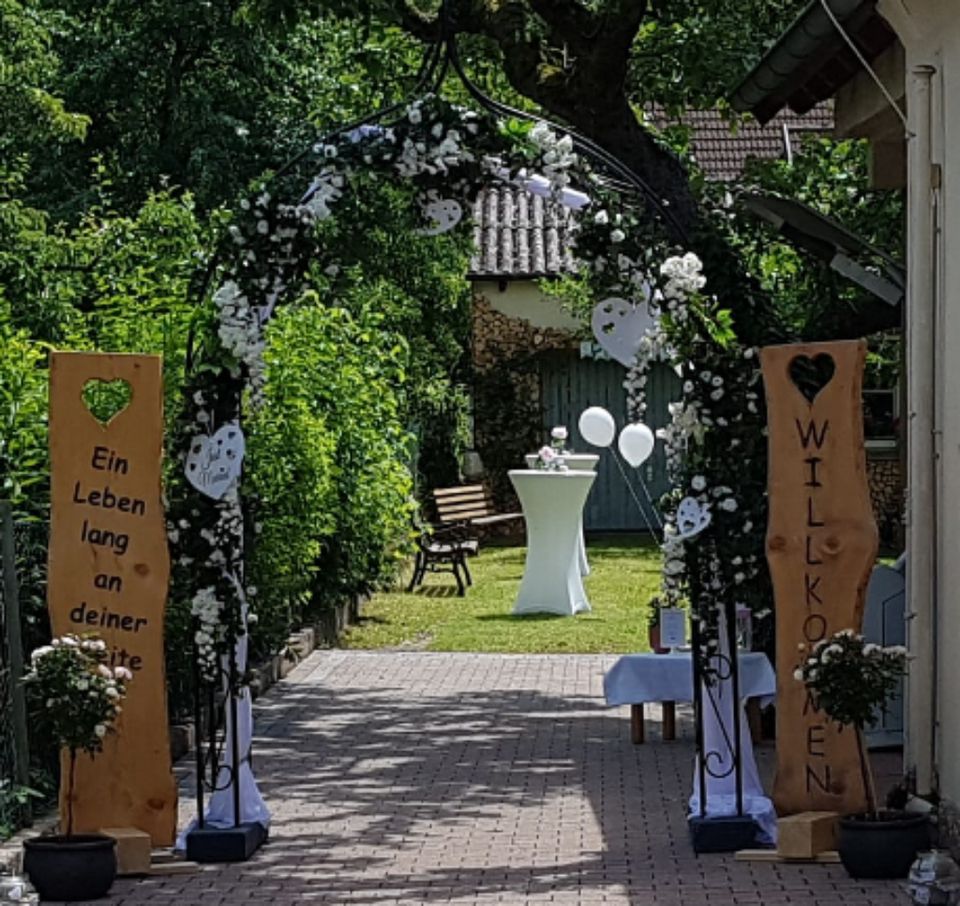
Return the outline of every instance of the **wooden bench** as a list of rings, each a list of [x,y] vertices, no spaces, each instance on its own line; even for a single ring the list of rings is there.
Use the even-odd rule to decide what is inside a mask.
[[[496,513],[491,495],[484,485],[476,484],[437,489],[432,493],[437,523],[428,527],[418,527],[418,546],[413,575],[407,590],[411,592],[422,583],[427,572],[451,572],[456,579],[459,596],[464,596],[467,587],[473,584],[466,557],[475,555],[479,547],[476,528],[521,518],[522,513]]]
[[[482,483],[451,488],[442,488],[434,490],[433,495],[438,524],[444,525],[460,523],[475,527],[480,527],[522,518],[522,513],[497,513],[490,491]]]

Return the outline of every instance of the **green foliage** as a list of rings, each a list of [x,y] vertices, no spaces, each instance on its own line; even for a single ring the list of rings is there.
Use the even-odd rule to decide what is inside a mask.
[[[51,31],[53,17],[38,9],[36,3],[16,0],[0,0],[0,177],[5,173],[16,158],[42,155],[46,143],[53,140],[83,139],[89,122],[88,116],[68,112],[60,97],[53,93],[59,74],[59,60],[52,48],[53,42]]]
[[[785,160],[752,161],[742,181],[747,191],[760,191],[798,200],[834,220],[896,260],[902,260],[904,238],[902,194],[869,189],[867,142],[860,140],[835,140],[819,137],[806,137],[790,164]],[[730,241],[742,255],[749,270],[758,277],[783,318],[797,336],[809,340],[834,338],[842,319],[849,319],[850,311],[864,311],[876,301],[830,268],[829,264],[786,241],[750,213],[735,208],[726,210],[729,230]],[[872,263],[882,268],[882,259]]]
[[[234,197],[254,176],[280,164],[314,139],[311,121],[324,126],[340,123],[392,97],[395,80],[415,65],[410,59],[411,41],[396,30],[365,29],[358,23],[329,23],[309,15],[282,32],[239,13],[236,0],[112,0],[107,4],[84,0],[43,0],[43,7],[57,17],[56,45],[64,74],[58,86],[67,105],[88,113],[92,120],[85,145],[62,147],[54,158],[37,162],[32,182],[44,206],[72,219],[81,215],[95,197],[96,187],[88,162],[92,155],[102,155],[122,211],[135,210],[150,191],[189,189],[205,212]]]
[[[409,348],[400,336],[384,328],[375,291],[369,299],[369,309],[355,316],[346,309],[321,307],[315,294],[308,294],[297,307],[282,311],[269,328],[268,373],[265,403],[251,422],[249,480],[253,495],[252,517],[257,528],[250,576],[257,590],[257,628],[253,635],[261,649],[276,650],[292,627],[323,606],[367,590],[392,576],[409,551],[412,482],[407,467],[411,440],[401,420],[400,393]]]
[[[0,321],[0,498],[10,500],[21,515],[41,516],[45,511],[48,498],[47,419],[47,381],[44,352],[41,346],[31,341],[25,332],[12,330]]]
[[[785,0],[775,3],[764,0],[702,0],[694,4],[685,0],[665,0],[656,5],[656,12],[645,19],[633,44],[630,62],[629,92],[634,101],[641,104],[654,102],[674,112],[688,106],[713,107],[761,55],[765,48],[807,4],[807,0]]]

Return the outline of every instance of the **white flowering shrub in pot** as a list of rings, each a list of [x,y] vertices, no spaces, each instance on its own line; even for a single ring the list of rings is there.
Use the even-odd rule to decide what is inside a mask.
[[[844,866],[853,877],[874,878],[906,877],[917,852],[928,847],[927,816],[879,809],[873,777],[864,740],[864,730],[874,721],[877,709],[882,708],[906,670],[906,649],[900,646],[884,647],[866,641],[863,636],[847,629],[817,643],[795,672],[794,679],[804,683],[820,710],[830,718],[856,734],[861,770],[869,807],[867,812],[843,817],[840,823],[839,853]]]
[[[74,834],[75,769],[79,756],[95,757],[120,714],[130,672],[125,668],[108,666],[109,654],[103,641],[91,635],[79,636],[67,634],[34,651],[31,658],[31,669],[24,679],[28,694],[49,735],[67,754],[66,767],[68,774],[61,834],[25,840],[24,868],[43,900],[69,901],[93,899],[105,895],[112,885],[116,872],[115,840],[102,834]]]

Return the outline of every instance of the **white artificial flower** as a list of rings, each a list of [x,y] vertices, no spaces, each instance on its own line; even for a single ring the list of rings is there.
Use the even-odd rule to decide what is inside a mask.
[[[611,243],[616,244],[622,243],[626,239],[625,233],[619,229],[615,229],[611,231],[610,238]]]
[[[738,507],[736,500],[731,497],[726,498],[719,504],[720,508],[727,512],[735,512]]]
[[[102,738],[106,735],[107,729],[105,724],[100,723],[95,726],[94,731],[97,737]]]
[[[691,481],[691,486],[694,491],[701,492],[706,489],[706,480],[704,476],[700,475],[695,475]]]
[[[796,681],[801,682],[804,680],[803,671],[799,668],[794,671],[793,676]]]

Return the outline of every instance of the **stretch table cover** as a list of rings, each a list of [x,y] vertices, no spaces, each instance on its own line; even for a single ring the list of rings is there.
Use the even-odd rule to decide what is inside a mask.
[[[556,471],[512,470],[508,474],[521,502],[527,530],[527,548],[525,569],[513,613],[548,612],[568,615],[591,610],[583,587],[578,552],[583,505],[597,474],[591,471]]]
[[[600,457],[596,454],[563,453],[563,457],[568,469],[579,471],[595,471]],[[580,533],[578,549],[578,559],[582,576],[590,575],[590,569],[587,557],[581,517],[580,524]],[[539,455],[535,453],[525,455],[525,460],[529,470],[536,469]]]

